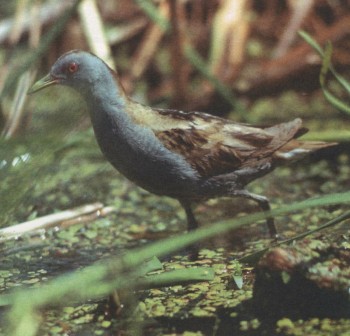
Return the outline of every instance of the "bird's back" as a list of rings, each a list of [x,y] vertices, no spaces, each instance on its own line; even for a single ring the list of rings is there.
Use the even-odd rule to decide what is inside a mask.
[[[133,102],[129,113],[134,122],[150,129],[165,148],[184,157],[189,164],[204,178],[208,178],[233,172],[249,165],[254,165],[261,160],[268,160],[273,166],[275,162],[289,161],[297,159],[302,155],[314,150],[331,145],[323,142],[301,142],[295,139],[307,131],[302,125],[301,119],[299,119],[269,127],[256,127],[231,121],[199,112],[185,112],[174,110],[152,109]]]

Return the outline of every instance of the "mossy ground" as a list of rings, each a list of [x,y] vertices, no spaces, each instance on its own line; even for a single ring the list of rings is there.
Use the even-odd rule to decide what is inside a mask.
[[[27,137],[1,143],[4,155],[0,171],[2,186],[0,193],[2,201],[1,226],[7,226],[43,215],[97,201],[114,207],[115,211],[109,215],[86,224],[77,224],[64,229],[54,228],[33,236],[27,236],[1,243],[0,292],[6,293],[15,288],[26,286],[37,286],[64,272],[75,270],[112,255],[118,255],[129,249],[185,230],[185,216],[177,201],[152,195],[134,186],[117,173],[102,157],[83,113],[84,104],[71,104],[77,99],[71,92],[65,91],[66,99],[60,99],[61,105],[52,104],[51,99],[58,99],[58,93],[51,89],[46,100],[42,94],[31,101],[27,111],[33,111],[31,127]],[[252,295],[253,268],[243,268],[243,288],[238,288],[232,277],[236,258],[268,246],[271,242],[263,221],[209,241],[202,242],[202,251],[197,262],[189,261],[185,251],[164,260],[164,268],[168,269],[206,265],[215,268],[215,281],[133,292],[121,293],[122,303],[125,307],[117,316],[108,298],[44,312],[41,333],[52,335],[110,335],[124,330],[128,334],[170,335],[176,332],[186,335],[223,335],[234,330],[236,334],[247,335],[347,335],[350,325],[349,319],[336,320],[315,318],[293,321],[286,317],[277,321],[262,320],[256,317],[248,302]],[[350,153],[344,143],[340,149],[328,150],[287,167],[281,167],[269,175],[251,184],[248,190],[268,196],[275,207],[321,195],[350,190]],[[276,219],[278,229],[287,238],[318,226],[342,213],[346,207],[315,208]],[[196,212],[203,226],[222,219],[241,216],[258,210],[254,204],[238,199],[219,199],[197,205]],[[284,96],[271,102],[268,109],[263,101],[251,108],[257,122],[284,120],[303,115],[278,112],[290,97]],[[307,102],[292,94],[292,101],[297,101],[309,124],[321,130],[325,107],[316,102],[320,97]],[[332,130],[348,127],[348,123],[333,111],[332,120],[326,127]],[[344,230],[346,223],[325,233],[336,237],[339,230]],[[318,115],[313,106],[323,106],[323,111]],[[263,114],[261,110],[269,110],[268,114]]]

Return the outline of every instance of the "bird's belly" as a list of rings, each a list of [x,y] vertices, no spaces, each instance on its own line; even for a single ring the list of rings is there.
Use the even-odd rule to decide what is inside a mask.
[[[190,166],[185,162],[179,161],[167,153],[159,153],[158,149],[147,148],[147,152],[137,148],[136,150],[126,144],[115,143],[112,147],[99,143],[100,147],[104,155],[107,159],[120,173],[133,182],[147,191],[160,195],[164,195],[176,198],[186,197],[190,197],[196,193],[199,178]]]
[[[191,194],[194,189],[195,181],[182,172],[177,169],[177,167],[171,166],[168,162],[160,161],[154,161],[149,158],[142,157],[142,155],[138,155],[133,158],[131,153],[128,153],[128,158],[123,157],[122,159],[116,161],[115,157],[109,160],[112,164],[120,173],[133,182],[144,189],[150,192],[161,195],[165,195],[173,197],[179,197],[184,194]]]

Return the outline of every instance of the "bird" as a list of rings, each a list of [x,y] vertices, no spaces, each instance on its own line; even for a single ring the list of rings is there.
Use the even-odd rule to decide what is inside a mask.
[[[308,131],[302,124],[301,118],[271,126],[256,126],[237,122],[202,112],[186,112],[178,110],[150,107],[139,103],[127,96],[121,84],[117,72],[112,69],[101,59],[90,52],[79,50],[72,50],[60,56],[52,66],[48,74],[32,86],[28,93],[31,94],[52,85],[62,85],[70,87],[77,91],[86,102],[97,142],[106,159],[125,177],[140,187],[156,195],[167,196],[178,200],[185,211],[188,231],[197,229],[199,225],[193,211],[193,204],[213,198],[224,197],[242,197],[256,202],[263,212],[270,211],[270,203],[267,197],[250,192],[246,188],[250,182],[267,174],[280,165],[299,159],[312,152],[335,144],[318,141],[301,141],[297,139]],[[273,217],[267,215],[266,221],[271,239],[279,236]]]

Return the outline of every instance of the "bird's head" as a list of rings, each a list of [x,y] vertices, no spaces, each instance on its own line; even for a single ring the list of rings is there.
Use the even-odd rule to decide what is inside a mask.
[[[29,91],[29,94],[36,92],[46,87],[58,84],[72,87],[83,94],[85,93],[89,94],[91,88],[104,82],[110,72],[113,76],[113,71],[100,59],[94,55],[88,52],[75,50],[63,54],[53,65],[49,73],[44,77],[35,83]]]

